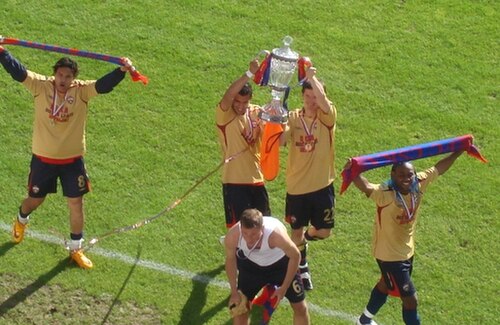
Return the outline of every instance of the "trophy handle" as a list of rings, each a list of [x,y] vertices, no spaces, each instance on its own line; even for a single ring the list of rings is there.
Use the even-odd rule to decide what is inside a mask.
[[[270,62],[271,55],[269,51],[265,50],[261,50],[255,57],[256,60],[258,60],[260,56],[264,56],[264,58],[261,62],[259,69],[256,73],[253,80],[257,84],[261,86],[266,86],[268,82],[268,75],[270,66]]]
[[[267,50],[262,50],[256,54],[254,58],[254,59],[258,59],[264,57],[264,58],[268,56],[271,53]]]

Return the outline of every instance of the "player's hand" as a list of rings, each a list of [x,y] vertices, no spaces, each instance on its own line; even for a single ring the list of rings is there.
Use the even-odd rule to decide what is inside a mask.
[[[351,168],[352,164],[352,158],[348,158],[348,159],[344,167],[344,169],[348,169]]]
[[[228,307],[231,308],[232,306],[236,306],[240,304],[241,300],[241,298],[238,292],[232,292],[230,297]]]
[[[279,303],[284,297],[286,293],[287,290],[288,289],[281,286],[282,287],[277,288],[274,292],[271,297],[271,301],[273,298],[277,298],[275,305],[272,307],[276,307]]]
[[[253,74],[255,75],[259,69],[260,64],[257,58],[254,58],[249,64],[249,71]]]
[[[0,53],[4,51],[5,50],[3,46],[0,45]]]
[[[309,67],[306,71],[306,76],[307,80],[312,80],[312,78],[316,76],[316,72],[317,72],[316,68],[311,66],[312,67]]]
[[[130,71],[134,70],[134,68],[132,62],[129,58],[125,57],[121,58],[122,65],[120,68],[122,71],[127,72],[125,71]]]

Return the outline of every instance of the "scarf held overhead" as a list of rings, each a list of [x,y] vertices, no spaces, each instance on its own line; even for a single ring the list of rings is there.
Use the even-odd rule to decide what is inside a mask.
[[[9,38],[0,36],[0,44],[14,45],[37,49],[53,52],[62,53],[70,55],[84,57],[108,62],[116,64],[124,67],[124,61],[122,57],[117,57],[108,55],[85,51],[80,50],[73,48],[66,48],[54,45],[51,45],[29,41],[21,40],[14,38]],[[134,81],[140,81],[144,84],[148,84],[148,78],[140,73],[133,66],[130,71],[131,76]]]
[[[458,137],[440,140],[436,141],[377,153],[351,158],[351,165],[343,170],[341,175],[343,179],[340,191],[341,195],[345,191],[353,180],[360,174],[368,170],[400,162],[410,161],[433,156],[450,152],[454,152],[464,150],[471,156],[485,163],[488,162],[473,144],[473,135],[464,135]]]

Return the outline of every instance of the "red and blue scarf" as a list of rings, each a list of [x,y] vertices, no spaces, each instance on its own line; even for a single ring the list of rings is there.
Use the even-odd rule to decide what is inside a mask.
[[[452,138],[401,148],[394,150],[387,151],[351,158],[352,163],[349,168],[345,168],[341,173],[343,180],[340,191],[341,194],[346,191],[351,182],[361,173],[371,169],[406,161],[410,161],[433,156],[450,152],[454,152],[464,150],[471,156],[485,163],[488,161],[482,156],[477,147],[473,145],[473,135],[466,135],[458,137]]]

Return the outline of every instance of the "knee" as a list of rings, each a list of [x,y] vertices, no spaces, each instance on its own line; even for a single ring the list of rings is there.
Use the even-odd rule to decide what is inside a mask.
[[[308,308],[305,300],[299,303],[292,303],[291,306],[293,310],[294,314],[298,315],[303,316],[308,314]]]
[[[302,229],[292,229],[291,234],[291,236],[290,236],[293,242],[297,244],[302,243],[304,240],[304,234]]]
[[[402,298],[403,306],[403,308],[409,310],[413,310],[417,309],[418,303],[418,299],[416,294],[414,294],[414,295]]]
[[[331,229],[316,229],[312,227],[311,226],[304,234],[304,236],[308,241],[321,240],[327,239],[331,234]]]
[[[22,202],[21,207],[22,211],[23,209],[23,213],[29,213],[35,210],[44,202],[45,198],[46,197],[38,198],[28,197]]]
[[[331,229],[324,229],[318,232],[318,239],[321,240],[326,239],[330,237],[332,232]]]
[[[71,207],[81,207],[83,203],[83,198],[81,195],[80,197],[70,198],[67,199],[68,205]]]

